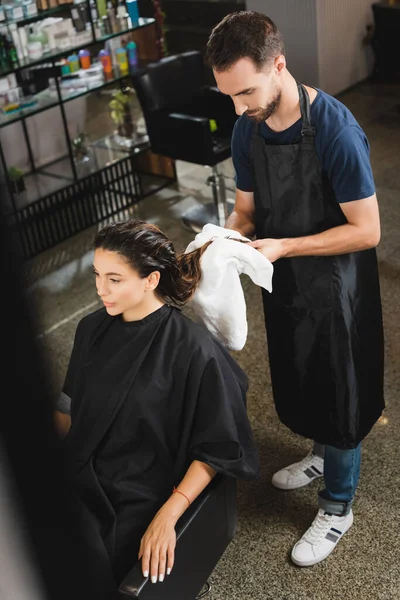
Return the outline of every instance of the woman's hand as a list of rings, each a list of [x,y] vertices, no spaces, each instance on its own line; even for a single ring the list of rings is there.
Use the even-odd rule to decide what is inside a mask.
[[[155,516],[150,524],[141,540],[138,557],[142,560],[142,571],[145,578],[150,575],[152,583],[161,582],[164,580],[165,574],[170,574],[174,564],[174,556],[176,543],[175,520],[168,515],[164,515],[162,508]]]
[[[217,472],[212,467],[198,460],[193,460],[178,488],[174,488],[174,492],[161,507],[151,522],[141,540],[138,556],[142,561],[142,572],[145,577],[150,575],[152,583],[164,580],[165,574],[169,575],[174,565],[176,538],[175,525],[191,503],[204,489],[211,481]]]

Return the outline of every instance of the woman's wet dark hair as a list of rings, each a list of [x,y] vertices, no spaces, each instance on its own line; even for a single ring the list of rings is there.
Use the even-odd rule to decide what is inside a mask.
[[[111,222],[98,231],[93,240],[94,249],[102,249],[118,253],[143,279],[155,271],[160,271],[160,280],[156,290],[157,295],[167,303],[171,303],[181,306],[190,300],[201,278],[200,259],[203,253],[211,242],[206,243],[199,249],[187,254],[182,253],[177,255],[172,242],[156,225],[144,221],[132,219],[128,219],[123,221]]]
[[[270,60],[274,60],[277,56],[285,54],[284,41],[282,35],[273,21],[266,15],[253,11],[238,11],[226,15],[212,30],[206,46],[206,59],[211,68],[218,72],[224,72],[234,65],[237,61],[243,58],[250,58],[256,67],[260,72]]]

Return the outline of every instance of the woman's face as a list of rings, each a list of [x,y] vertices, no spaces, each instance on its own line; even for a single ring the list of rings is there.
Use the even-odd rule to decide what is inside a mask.
[[[155,287],[153,273],[149,277],[141,278],[138,273],[129,266],[122,256],[117,253],[102,249],[96,249],[94,254],[93,269],[96,279],[97,292],[103,302],[108,314],[112,316],[123,314],[125,320],[134,320],[136,315],[140,316],[141,310],[147,304],[151,297],[154,298],[154,291]]]

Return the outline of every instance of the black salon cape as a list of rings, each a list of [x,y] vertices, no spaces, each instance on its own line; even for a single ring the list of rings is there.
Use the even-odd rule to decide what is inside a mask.
[[[191,462],[196,459],[229,476],[249,480],[259,478],[259,458],[246,411],[247,378],[230,354],[202,326],[191,321],[176,308],[165,305],[143,320],[127,323],[101,309],[83,318],[77,328],[73,349],[63,391],[71,398],[71,428],[65,442],[71,473],[81,500],[92,539],[93,550],[103,569],[110,561],[117,585],[136,561],[141,537],[158,509],[168,499],[174,486],[179,484]]]

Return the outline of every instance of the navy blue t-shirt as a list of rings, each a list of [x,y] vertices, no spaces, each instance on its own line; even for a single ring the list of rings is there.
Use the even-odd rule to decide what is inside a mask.
[[[370,161],[370,147],[366,136],[355,118],[346,106],[338,100],[315,87],[318,93],[311,106],[311,123],[315,128],[315,142],[317,152],[322,168],[327,174],[338,202],[342,203],[369,197],[375,193],[375,186]],[[254,192],[252,170],[250,162],[251,141],[254,122],[247,115],[242,115],[236,121],[232,138],[232,158],[235,170],[235,179],[237,188],[243,191]],[[270,143],[280,145],[291,144],[298,140],[301,132],[301,118],[295,124],[281,132],[274,132],[264,121],[260,125],[260,134]]]

